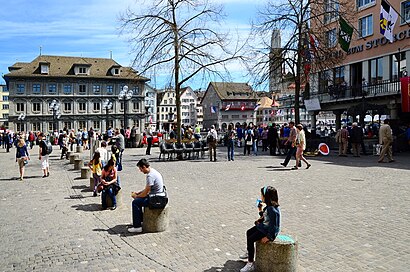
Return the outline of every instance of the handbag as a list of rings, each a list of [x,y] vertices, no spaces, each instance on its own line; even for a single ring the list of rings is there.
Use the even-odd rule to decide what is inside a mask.
[[[116,196],[121,189],[121,187],[117,184],[119,183],[113,183],[112,186],[113,191]]]
[[[167,187],[163,186],[163,192],[149,194],[148,197],[148,207],[151,209],[164,209],[168,202],[168,198],[166,188]]]

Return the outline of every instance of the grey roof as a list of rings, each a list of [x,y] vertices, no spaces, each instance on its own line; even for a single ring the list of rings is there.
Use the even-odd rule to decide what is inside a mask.
[[[140,76],[132,67],[123,67],[113,60],[105,58],[70,57],[64,56],[56,56],[42,55],[35,58],[31,63],[18,62],[9,67],[9,73],[3,76],[8,77],[73,77],[108,78],[128,79],[148,81],[150,79]],[[90,75],[74,75],[74,65],[82,65],[90,67]],[[49,74],[41,74],[40,67],[43,63],[49,64]],[[112,67],[120,68],[120,75],[111,75],[111,69]]]
[[[210,83],[207,90],[212,86],[221,100],[256,100],[257,98],[256,94],[253,90],[251,86],[250,86],[246,83],[221,82],[210,82]]]

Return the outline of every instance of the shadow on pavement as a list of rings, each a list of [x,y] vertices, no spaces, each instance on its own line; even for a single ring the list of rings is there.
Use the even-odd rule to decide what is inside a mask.
[[[209,269],[204,270],[203,272],[228,272],[233,271],[237,272],[238,271],[245,266],[246,262],[242,261],[238,261],[228,260],[224,265],[223,267],[213,267]]]
[[[130,236],[144,234],[144,233],[135,234],[133,233],[129,233],[128,230],[129,227],[133,227],[130,225],[124,224],[122,225],[117,225],[111,228],[107,229],[93,229],[93,231],[106,232],[109,234],[114,235],[118,235],[119,233],[121,237],[126,236]]]
[[[9,177],[11,178],[6,178],[0,179],[0,181],[8,181],[19,180],[19,177]],[[24,180],[29,179],[43,178],[42,177],[42,175],[37,175],[39,176],[24,176]]]
[[[90,212],[98,211],[102,211],[101,204],[93,203],[89,203],[91,204],[80,204],[71,206],[71,207],[76,209],[77,210],[85,211]]]
[[[92,192],[92,191],[89,186],[83,185],[76,185],[72,186],[72,189],[77,190],[81,190],[81,192]]]

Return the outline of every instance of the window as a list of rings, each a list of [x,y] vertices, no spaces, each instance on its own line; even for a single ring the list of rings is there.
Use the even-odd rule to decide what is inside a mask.
[[[407,22],[410,22],[410,0],[406,0],[408,1],[403,1],[401,4],[401,23],[403,24]]]
[[[357,0],[357,8],[361,8],[361,7],[370,5],[376,2],[374,1],[376,0]]]
[[[8,96],[4,96],[2,97],[3,101],[9,101],[9,97]]]
[[[133,89],[133,94],[135,95],[139,95],[139,87],[137,86],[136,85]]]
[[[25,106],[24,108],[25,103],[16,103],[16,111],[19,112],[23,112],[25,108]]]
[[[239,115],[232,115],[232,119],[239,119]]]
[[[337,41],[336,28],[335,28],[331,30],[326,32],[326,37],[327,47],[330,48],[335,47],[337,43]]]
[[[161,114],[161,120],[165,119],[164,114]]]
[[[168,103],[168,101],[166,100],[164,100],[164,105],[167,105]]]
[[[17,89],[17,93],[21,94],[25,92],[25,84],[17,84],[17,88],[15,89]]]
[[[124,102],[122,102],[124,101],[120,102],[120,111],[123,111],[124,109]]]
[[[106,89],[107,94],[112,94],[113,92],[113,85],[108,85],[107,84]]]
[[[339,0],[326,0],[325,3],[325,24],[329,23],[330,22],[334,19],[338,17],[339,10],[340,4],[339,5]]]
[[[3,110],[5,110],[9,109],[9,105],[7,104],[3,104],[2,107]]]
[[[71,103],[69,102],[65,102],[64,105],[64,112],[71,112]]]
[[[49,131],[53,131],[54,123],[53,122],[49,122],[48,125],[48,129]]]
[[[135,111],[139,111],[140,107],[140,103],[138,102],[134,102],[133,104],[133,108]]]
[[[64,122],[64,127],[68,128],[66,129],[71,129],[72,127],[71,126],[71,122]]]
[[[41,85],[39,84],[33,84],[32,86],[32,90],[33,94],[37,94],[41,93]]]
[[[9,118],[9,114],[4,114],[2,115],[4,119],[8,119]]]
[[[86,85],[84,84],[80,84],[79,87],[79,93],[81,94],[85,94],[86,92]]]
[[[80,130],[84,130],[82,129],[86,128],[86,122],[84,121],[78,121],[78,125]]]
[[[370,84],[375,84],[382,80],[383,78],[383,60],[382,58],[378,58],[369,61],[369,74]]]
[[[55,94],[57,89],[56,84],[48,84],[48,92],[54,94]]]
[[[93,121],[93,128],[97,130],[101,129],[100,128],[100,121]]]
[[[80,74],[87,74],[87,68],[85,67],[79,67],[79,71],[78,69],[79,73]]]
[[[99,94],[100,92],[100,85],[93,85],[93,93],[95,94]]]
[[[373,34],[373,15],[370,15],[359,19],[359,33],[360,37],[364,37],[369,36]]]
[[[39,122],[35,122],[33,123],[32,124],[32,130],[35,131],[41,131],[41,127]]]
[[[72,90],[72,86],[70,85],[64,85],[64,86],[63,90],[64,94],[71,94]]]
[[[93,105],[93,111],[100,111],[101,105],[99,102],[94,102]]]
[[[41,104],[38,102],[34,102],[33,105],[33,112],[40,112],[41,110]]]
[[[222,115],[222,119],[225,120],[229,119],[229,115]]]
[[[85,112],[86,110],[86,103],[84,102],[79,102],[79,112]]]
[[[173,104],[173,99],[171,99],[173,98],[169,99],[169,104]]]
[[[340,85],[344,83],[345,81],[345,67],[343,66],[339,67],[334,69],[334,81],[335,85]]]
[[[119,75],[120,71],[120,69],[119,68],[115,68],[113,69],[114,75]]]

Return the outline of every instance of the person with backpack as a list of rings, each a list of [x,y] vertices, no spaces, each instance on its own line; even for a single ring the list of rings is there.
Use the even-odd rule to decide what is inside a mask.
[[[82,133],[82,137],[83,149],[86,150],[88,149],[88,133],[86,129],[84,128]]]
[[[20,181],[23,181],[24,175],[24,170],[25,166],[28,162],[29,159],[30,161],[30,156],[28,152],[27,147],[23,138],[20,138],[17,145],[16,152],[16,162],[18,162],[20,174]]]
[[[212,161],[212,155],[214,158],[215,163],[216,161],[216,153],[217,137],[217,133],[213,124],[207,135],[207,143],[209,147],[210,161]]]
[[[244,135],[245,140],[244,155],[246,155],[246,151],[250,156],[250,152],[253,145],[253,140],[254,136],[253,131],[250,126],[248,126],[245,132],[245,137]]]
[[[46,142],[44,139],[44,134],[45,133],[41,132],[38,137],[39,141],[39,160],[41,160],[41,165],[43,173],[43,177],[41,178],[45,178],[49,176],[49,156],[48,147]]]

